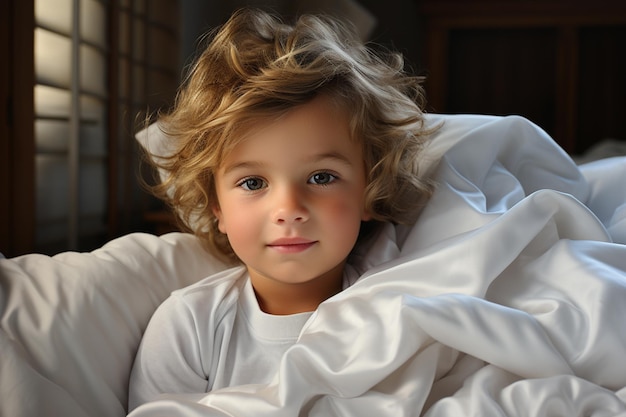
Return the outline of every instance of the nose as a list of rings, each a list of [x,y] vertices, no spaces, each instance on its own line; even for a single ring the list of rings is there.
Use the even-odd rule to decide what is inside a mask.
[[[274,206],[273,221],[277,224],[285,224],[302,223],[308,221],[309,217],[309,212],[306,206],[305,199],[304,197],[298,188],[293,186],[284,186],[274,194]]]

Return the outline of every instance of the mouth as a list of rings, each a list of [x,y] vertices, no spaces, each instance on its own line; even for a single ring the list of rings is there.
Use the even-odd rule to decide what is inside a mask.
[[[282,238],[274,241],[267,245],[268,247],[277,251],[281,253],[297,253],[305,251],[315,245],[317,241],[307,239],[299,238]]]

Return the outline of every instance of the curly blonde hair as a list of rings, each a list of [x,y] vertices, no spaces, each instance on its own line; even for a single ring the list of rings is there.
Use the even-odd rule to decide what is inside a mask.
[[[366,208],[378,222],[411,223],[414,219],[418,208],[430,194],[432,187],[429,181],[416,175],[420,155],[427,137],[423,117],[424,96],[420,77],[409,76],[405,71],[401,54],[377,52],[363,44],[351,29],[330,17],[305,15],[290,26],[278,18],[260,10],[245,9],[237,12],[217,31],[193,65],[177,97],[175,107],[167,114],[160,115],[159,123],[163,131],[174,143],[175,152],[168,158],[158,158],[157,168],[168,173],[166,179],[153,188],[154,193],[174,208],[185,227],[197,235],[215,252],[230,260],[237,259],[225,236],[219,232],[213,210],[218,205],[214,181],[214,174],[226,156],[257,123],[278,116],[324,93],[348,110],[352,138],[361,143],[367,173]]]

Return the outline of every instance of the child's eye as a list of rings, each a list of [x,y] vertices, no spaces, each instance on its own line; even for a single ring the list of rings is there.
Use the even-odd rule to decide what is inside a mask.
[[[244,179],[237,184],[237,186],[242,188],[247,191],[256,191],[261,189],[265,187],[266,186],[265,181],[259,178],[254,177],[250,177]]]
[[[309,184],[310,183],[318,185],[325,185],[333,182],[338,178],[334,175],[326,172],[319,172],[314,174],[313,174],[309,180]]]

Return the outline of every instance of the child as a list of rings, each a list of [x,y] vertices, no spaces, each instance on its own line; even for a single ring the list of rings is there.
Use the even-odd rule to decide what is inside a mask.
[[[353,33],[332,19],[304,15],[292,27],[261,11],[245,10],[235,13],[219,31],[195,63],[171,113],[160,118],[160,127],[175,143],[172,157],[159,160],[158,167],[168,173],[168,178],[155,189],[179,214],[182,221],[216,253],[237,266],[174,293],[156,311],[146,331],[131,374],[129,406],[130,410],[165,393],[201,393],[224,387],[269,381],[276,372],[282,353],[295,342],[304,324],[320,303],[352,284],[360,274],[348,263],[354,248],[381,222],[409,223],[431,189],[429,182],[414,175],[427,134],[423,123],[421,79],[406,75],[400,55],[376,53],[361,43]]]

